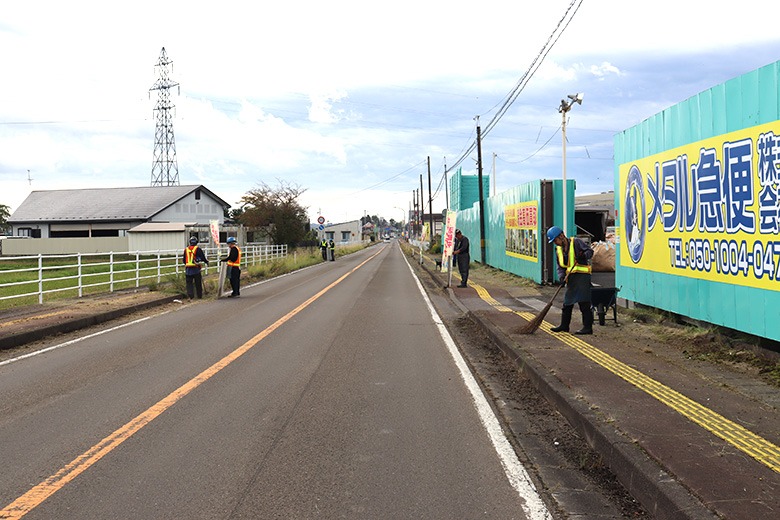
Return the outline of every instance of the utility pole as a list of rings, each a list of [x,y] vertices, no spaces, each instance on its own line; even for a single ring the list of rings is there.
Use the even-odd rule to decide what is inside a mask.
[[[446,159],[446,155],[444,158],[444,165],[445,187],[445,205],[447,209],[448,211],[450,207],[449,204],[449,187],[447,174]]]
[[[420,229],[420,235],[422,236],[423,231],[424,213],[424,201],[423,197],[424,193],[423,184],[423,176],[424,175],[420,174]]]
[[[431,243],[433,242],[434,230],[434,219],[432,209],[432,191],[431,178],[430,159],[430,155],[427,158],[428,175],[429,197],[429,216],[431,239]]]
[[[174,134],[173,130],[172,113],[175,106],[171,103],[169,89],[173,87],[179,87],[178,83],[169,78],[169,67],[173,63],[168,58],[164,47],[163,47],[156,67],[159,67],[159,78],[150,89],[158,92],[158,100],[154,111],[156,115],[154,154],[151,176],[151,186],[179,186],[179,179]]]
[[[413,202],[414,214],[413,233],[416,237],[418,233],[418,216],[419,214],[418,209],[417,188],[413,192]]]
[[[483,176],[482,160],[481,141],[481,129],[479,121],[479,116],[476,116],[477,126],[476,130],[477,134],[478,171],[479,206],[480,220],[480,243],[481,259],[483,264],[487,266],[485,239],[485,226],[484,203]]]

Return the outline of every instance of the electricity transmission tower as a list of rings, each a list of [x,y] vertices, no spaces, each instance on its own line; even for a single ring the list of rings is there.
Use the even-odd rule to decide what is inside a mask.
[[[168,59],[164,46],[156,66],[159,70],[159,77],[150,90],[150,97],[153,90],[158,91],[158,99],[154,110],[156,119],[154,154],[151,175],[151,186],[179,186],[179,179],[172,117],[175,106],[171,103],[169,89],[173,87],[180,87],[178,83],[169,78],[169,73],[172,68],[172,61]]]

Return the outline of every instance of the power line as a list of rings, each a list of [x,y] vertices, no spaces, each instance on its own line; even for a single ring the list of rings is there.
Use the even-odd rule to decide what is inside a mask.
[[[496,114],[482,131],[482,138],[491,130],[492,130],[508,109],[514,102],[541,65],[548,54],[554,46],[569,24],[581,5],[583,0],[572,0],[569,6],[561,19],[538,54],[529,67],[509,94],[505,97],[501,106]],[[470,144],[467,149],[455,162],[447,171],[452,171],[460,165],[476,148],[476,141]],[[495,105],[489,112],[494,109]]]

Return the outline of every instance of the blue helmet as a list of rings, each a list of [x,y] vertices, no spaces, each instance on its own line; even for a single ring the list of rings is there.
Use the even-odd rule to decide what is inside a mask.
[[[197,245],[198,243],[199,242],[197,237],[193,236],[189,239],[190,246],[191,245]]]
[[[228,237],[226,241],[228,244],[235,243],[236,243],[236,238],[231,236],[232,237]]]
[[[556,238],[562,234],[563,234],[563,230],[560,227],[556,226],[551,226],[547,231],[548,244],[549,243],[553,243]]]

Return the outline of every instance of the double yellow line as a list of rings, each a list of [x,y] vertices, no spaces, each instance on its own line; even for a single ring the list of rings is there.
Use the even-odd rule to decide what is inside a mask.
[[[0,519],[20,519],[120,445],[125,441],[202,384],[210,379],[330,290],[381,253],[381,249],[314,295],[232,352],[184,384],[86,451],[54,474],[47,478],[0,511]]]
[[[573,335],[552,333],[549,329],[553,326],[546,321],[541,324],[540,329],[566,344],[589,359],[663,403],[718,437],[780,474],[780,447],[757,435],[736,423],[638,371]],[[499,311],[513,313],[528,321],[534,318],[534,314],[527,312],[520,312],[500,303],[491,296],[485,288],[471,282],[471,286],[476,290],[481,299]]]

